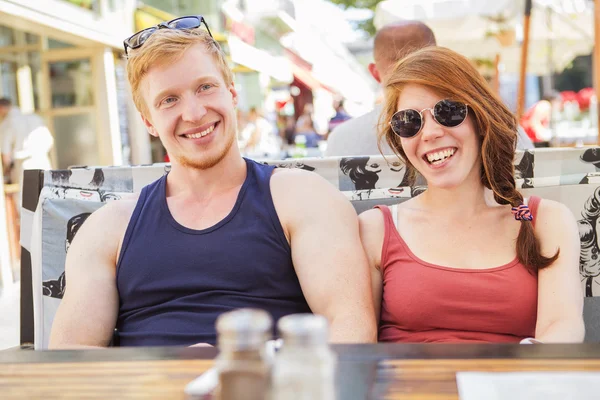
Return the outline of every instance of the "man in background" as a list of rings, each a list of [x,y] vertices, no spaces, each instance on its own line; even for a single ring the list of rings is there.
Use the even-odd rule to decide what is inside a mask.
[[[328,133],[330,133],[338,126],[351,118],[344,108],[344,103],[343,99],[334,101],[333,105],[335,110],[335,115],[329,120],[328,129]]]
[[[397,61],[410,53],[427,46],[436,45],[435,36],[429,27],[419,21],[400,21],[385,26],[377,32],[374,41],[373,55],[374,63],[369,64],[369,71],[375,80],[383,85],[394,65]],[[362,116],[346,121],[335,128],[329,136],[326,153],[327,156],[342,156],[375,155],[380,154],[377,136],[377,127],[381,106],[377,105],[373,110]],[[384,155],[390,155],[394,153],[383,140],[381,146]]]
[[[258,158],[270,157],[277,158],[281,152],[281,144],[274,132],[273,126],[265,118],[261,116],[256,108],[252,107],[249,111],[247,118],[247,123],[241,132],[242,140],[242,150],[243,154],[251,158],[255,157]]]
[[[0,131],[2,159],[5,172],[10,170],[10,182],[22,184],[23,170],[28,169],[52,169],[49,153],[54,143],[54,138],[46,126],[42,118],[35,114],[23,114],[17,107],[13,107],[10,98],[0,98]]]
[[[400,21],[386,25],[377,32],[374,41],[374,63],[369,64],[369,70],[374,79],[379,83],[383,85],[396,62],[411,53],[424,47],[437,45],[433,31],[424,23],[417,21]],[[360,117],[352,119],[340,125],[330,133],[327,145],[326,156],[346,156],[369,155],[392,155],[393,153],[385,141],[381,141],[381,153],[378,144],[377,134],[381,105],[377,105],[372,111]],[[517,149],[533,149],[533,144],[523,130],[519,127]]]

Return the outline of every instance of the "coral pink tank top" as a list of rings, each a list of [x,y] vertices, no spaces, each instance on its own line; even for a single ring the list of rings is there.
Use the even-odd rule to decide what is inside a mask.
[[[533,275],[516,259],[506,265],[485,269],[467,269],[443,267],[425,262],[414,255],[396,229],[391,211],[387,206],[378,206],[385,216],[385,235],[381,258],[381,268],[383,280],[383,293],[379,331],[379,341],[386,342],[518,342],[524,338],[535,336],[538,291],[537,275]],[[531,196],[529,206],[535,219],[540,198]]]

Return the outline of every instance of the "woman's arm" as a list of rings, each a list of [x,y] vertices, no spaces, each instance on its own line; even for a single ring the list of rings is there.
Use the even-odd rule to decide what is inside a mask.
[[[536,235],[540,242],[542,255],[551,256],[560,248],[560,254],[557,260],[548,267],[538,272],[538,311],[535,338],[545,343],[552,342],[564,343],[573,342],[583,342],[585,331],[583,319],[583,294],[579,271],[579,259],[580,243],[577,225],[572,213],[567,207],[560,203],[548,200],[542,200],[539,206],[535,230]]]
[[[373,302],[375,309],[375,315],[379,325],[382,296],[382,276],[380,268],[382,247],[384,239],[385,227],[383,215],[381,211],[377,209],[373,209],[363,212],[359,217],[359,223],[361,240],[363,247],[368,259],[370,271],[373,298]]]

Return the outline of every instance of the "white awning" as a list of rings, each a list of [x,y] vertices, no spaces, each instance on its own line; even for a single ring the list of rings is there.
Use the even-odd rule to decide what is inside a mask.
[[[293,76],[291,66],[288,60],[284,57],[273,56],[267,52],[254,47],[244,42],[240,39],[231,35],[228,40],[228,44],[232,61],[256,71],[265,73],[278,81],[285,82],[292,82]]]
[[[520,64],[520,41],[523,36],[523,28],[524,0],[385,0],[378,4],[375,15],[375,24],[377,28],[397,20],[418,20],[427,24],[435,33],[438,45],[452,49],[470,58],[494,60],[495,56],[499,54],[507,72],[518,72]],[[527,72],[540,75],[547,75],[551,66],[557,71],[561,71],[575,56],[590,53],[594,43],[593,11],[590,6],[564,0],[533,0],[533,6],[530,25],[530,40]],[[503,47],[494,35],[496,31],[511,29],[517,37],[512,45]]]

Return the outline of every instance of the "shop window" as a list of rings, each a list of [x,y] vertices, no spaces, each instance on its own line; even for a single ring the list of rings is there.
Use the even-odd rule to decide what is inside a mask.
[[[49,38],[48,41],[48,48],[51,49],[59,49],[66,48],[75,47],[74,45],[64,42],[56,40]]]
[[[14,45],[14,30],[11,28],[4,26],[0,25],[0,47],[9,46],[10,46]]]
[[[35,44],[39,43],[40,38],[38,35],[30,33],[25,33],[25,37],[27,45],[28,44]]]
[[[73,107],[91,106],[93,103],[92,75],[90,59],[55,62],[50,64],[50,76],[52,99],[52,108]]]
[[[98,146],[95,129],[95,121],[92,113],[86,113],[77,115],[61,116],[54,117],[54,130],[55,146],[57,158],[57,167],[62,169],[72,166],[79,166],[86,165],[91,166],[100,164]]]
[[[18,104],[18,95],[16,77],[16,64],[11,62],[0,62],[0,97],[6,97],[12,100],[13,104]]]

